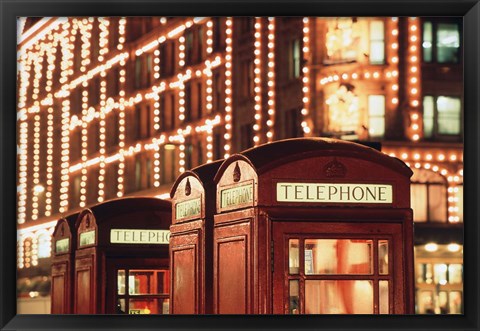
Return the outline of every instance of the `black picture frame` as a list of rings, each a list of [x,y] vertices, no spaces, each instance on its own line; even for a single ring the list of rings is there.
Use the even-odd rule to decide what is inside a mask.
[[[94,330],[213,329],[353,329],[480,330],[479,254],[480,250],[479,214],[480,180],[479,174],[480,160],[480,65],[480,0],[420,0],[416,1],[356,0],[261,0],[255,1],[221,0],[111,0],[90,1],[68,0],[0,0],[0,24],[1,28],[0,47],[0,132],[1,136],[0,159],[0,213],[0,260],[0,327],[4,330]],[[465,224],[464,245],[464,315],[355,316],[244,316],[151,316],[69,315],[16,315],[16,118],[16,16],[166,16],[462,16],[464,20],[464,88],[465,121],[464,160]]]

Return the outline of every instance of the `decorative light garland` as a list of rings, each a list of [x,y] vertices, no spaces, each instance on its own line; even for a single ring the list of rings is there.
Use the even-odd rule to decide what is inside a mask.
[[[420,73],[421,71],[419,66],[420,50],[420,30],[418,22],[419,20],[415,17],[410,17],[408,20],[408,60],[409,64],[407,74],[408,97],[409,105],[411,110],[409,114],[410,120],[410,124],[408,131],[409,138],[414,141],[418,141],[421,137],[421,130],[420,125],[421,121],[420,104],[419,98],[421,94],[420,87]]]
[[[232,46],[233,42],[232,38],[233,20],[230,16],[226,20],[226,44],[225,67],[225,87],[225,115],[224,119],[225,123],[225,132],[224,136],[225,140],[224,151],[224,158],[228,158],[230,155],[232,132],[232,107],[233,103],[232,98],[232,58],[233,50]]]
[[[260,143],[260,134],[262,127],[262,88],[261,84],[262,64],[261,58],[262,59],[262,17],[256,17],[254,26],[255,28],[254,57],[255,55],[254,64],[254,95],[255,105],[254,103],[255,116],[254,114],[255,123],[253,126],[254,133],[253,140],[255,146],[258,146]]]
[[[275,102],[275,17],[269,17],[268,20],[268,85],[268,113],[269,117],[267,121],[267,125],[268,129],[267,134],[267,141],[271,143],[274,139],[275,110],[276,105]]]
[[[310,74],[309,67],[308,65],[310,57],[310,33],[309,22],[310,22],[308,17],[304,17],[303,20],[303,61],[304,64],[302,70],[303,76],[302,74],[303,89],[302,87],[303,97],[302,99],[303,105],[301,112],[303,116],[303,120],[301,124],[305,136],[309,136],[311,132],[311,128],[308,122],[309,120],[310,94],[310,88],[309,90],[310,80],[309,78]]]

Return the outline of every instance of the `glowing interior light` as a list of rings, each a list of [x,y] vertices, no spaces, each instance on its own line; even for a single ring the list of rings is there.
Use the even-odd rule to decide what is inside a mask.
[[[430,252],[434,252],[438,250],[438,245],[435,243],[427,243],[424,247],[426,251]]]

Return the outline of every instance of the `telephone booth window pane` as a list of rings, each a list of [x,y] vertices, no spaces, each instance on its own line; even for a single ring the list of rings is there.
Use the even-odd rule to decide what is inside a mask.
[[[446,264],[435,264],[434,267],[434,280],[435,284],[445,285],[447,282],[447,272],[448,268]]]
[[[380,280],[379,283],[379,313],[382,314],[389,314],[389,285],[387,280]]]
[[[137,298],[129,300],[129,314],[141,314],[139,315],[148,314],[169,314],[169,298]]]
[[[299,240],[297,239],[290,239],[289,242],[289,273],[292,274],[298,274],[299,272]]]
[[[373,282],[365,280],[305,280],[305,314],[373,314]]]
[[[124,295],[125,293],[125,279],[126,281],[125,274],[125,270],[118,270],[117,275],[117,290],[119,295]]]
[[[459,291],[451,291],[449,294],[449,310],[450,314],[461,314],[462,312],[462,293]]]
[[[154,281],[153,275],[153,271],[148,271],[130,270],[128,279],[129,295],[142,294],[157,294],[156,287]]]
[[[462,264],[450,264],[448,267],[448,275],[449,283],[452,284],[461,284],[462,282]]]
[[[372,260],[373,254],[372,250],[373,244],[373,240],[366,240],[362,239],[358,240],[344,239],[305,239],[305,275],[322,274],[373,274],[373,265]]]
[[[434,312],[433,300],[433,296],[431,291],[423,291],[420,293],[419,308],[419,313],[422,314],[433,314]]]
[[[438,300],[439,304],[440,314],[447,314],[448,302],[448,293],[445,291],[440,291],[439,293]]]
[[[116,314],[126,314],[125,303],[125,299],[118,299],[117,301]]]
[[[289,313],[292,314],[299,314],[299,281],[297,280],[290,280],[289,285]]]
[[[388,240],[379,240],[378,243],[379,273],[379,274],[383,275],[387,275],[388,273]]]

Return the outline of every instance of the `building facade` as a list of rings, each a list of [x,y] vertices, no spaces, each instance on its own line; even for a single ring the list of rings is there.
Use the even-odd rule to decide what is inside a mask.
[[[462,313],[463,309],[463,102],[462,20],[449,18],[321,18],[214,17],[182,18],[153,17],[99,18],[52,18],[19,20],[17,110],[18,154],[18,268],[21,288],[32,296],[48,281],[51,251],[51,235],[57,219],[93,204],[118,197],[136,195],[166,197],[175,178],[188,168],[225,157],[250,147],[280,139],[304,136],[336,137],[341,139],[381,142],[382,152],[405,161],[414,171],[411,191],[415,222],[416,309],[418,313]],[[32,287],[31,279],[38,280],[37,288]]]

